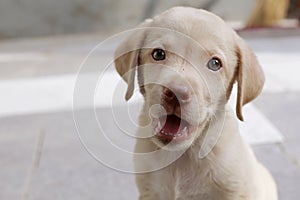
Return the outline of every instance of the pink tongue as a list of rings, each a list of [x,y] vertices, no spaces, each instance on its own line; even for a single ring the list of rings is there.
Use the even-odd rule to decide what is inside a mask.
[[[179,130],[181,121],[181,119],[174,115],[168,115],[166,118],[165,124],[164,125],[162,129],[160,130],[163,131],[166,133],[169,133],[170,135],[170,133],[175,135]]]

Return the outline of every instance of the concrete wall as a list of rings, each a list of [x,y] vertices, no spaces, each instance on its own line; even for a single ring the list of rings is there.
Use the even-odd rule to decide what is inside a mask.
[[[191,6],[200,8],[212,0],[148,0],[0,0],[0,38],[9,37],[20,37],[37,36],[53,34],[76,33],[81,32],[98,31],[121,30],[132,27],[145,18],[153,15],[173,6],[180,5]],[[245,0],[241,1],[231,0],[216,0],[216,4],[211,7],[211,10],[219,14],[226,19],[245,19],[250,11],[255,0]]]

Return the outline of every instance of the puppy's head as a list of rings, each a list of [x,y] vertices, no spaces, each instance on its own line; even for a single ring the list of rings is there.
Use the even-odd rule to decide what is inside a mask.
[[[201,133],[211,120],[218,117],[217,112],[223,111],[228,100],[234,83],[238,82],[238,94],[236,112],[238,118],[243,121],[242,106],[255,98],[261,91],[264,81],[263,73],[253,52],[237,34],[225,24],[223,20],[213,14],[206,11],[192,8],[175,7],[141,24],[118,48],[115,53],[115,66],[118,72],[128,84],[126,101],[132,96],[134,89],[134,80],[137,73],[140,91],[146,100],[141,118],[143,119],[141,123],[151,123],[152,141],[160,147],[167,145],[172,148],[184,148],[190,145]]]

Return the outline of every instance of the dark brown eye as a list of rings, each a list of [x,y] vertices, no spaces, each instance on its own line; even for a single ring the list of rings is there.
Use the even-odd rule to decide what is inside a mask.
[[[213,71],[218,71],[222,66],[222,65],[221,61],[217,58],[213,58],[209,60],[207,64],[208,69],[212,70]]]
[[[162,49],[154,49],[152,53],[152,56],[154,60],[158,61],[165,60],[166,55],[164,50]]]

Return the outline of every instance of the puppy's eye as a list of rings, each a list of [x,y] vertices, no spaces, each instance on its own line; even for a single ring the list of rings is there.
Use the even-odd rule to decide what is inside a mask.
[[[209,60],[207,64],[207,66],[210,70],[214,71],[218,71],[222,66],[222,65],[221,61],[217,58],[213,58]]]
[[[162,49],[154,49],[152,53],[152,56],[154,60],[159,61],[160,61],[165,59],[166,55],[165,51]]]

